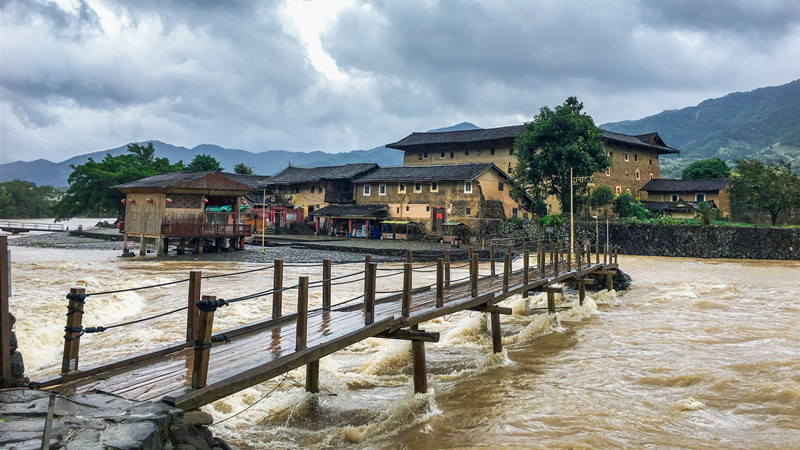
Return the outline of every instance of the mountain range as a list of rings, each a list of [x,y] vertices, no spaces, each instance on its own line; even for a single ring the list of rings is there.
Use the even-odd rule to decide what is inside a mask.
[[[667,144],[682,151],[680,157],[663,157],[660,162],[662,177],[678,177],[682,167],[695,160],[718,157],[731,163],[738,159],[756,157],[766,160],[787,160],[792,162],[795,172],[800,172],[800,79],[780,86],[760,88],[749,92],[732,93],[720,98],[706,100],[695,106],[667,111],[637,120],[600,124],[603,129],[634,135],[657,131]],[[173,162],[180,160],[187,164],[195,155],[203,153],[213,155],[230,172],[235,164],[242,162],[250,166],[259,174],[275,174],[290,164],[302,166],[338,165],[350,163],[375,162],[385,166],[402,164],[402,152],[379,146],[371,149],[337,153],[272,150],[257,153],[207,144],[189,148],[173,145],[156,140],[145,140],[139,144],[153,143],[157,156],[167,158]],[[0,165],[0,181],[21,179],[41,185],[66,186],[72,165],[84,164],[90,157],[99,162],[107,153],[114,156],[127,152],[127,145],[80,155],[57,163],[42,159],[28,162],[18,161]],[[428,131],[453,131],[480,128],[467,121],[453,126]]]

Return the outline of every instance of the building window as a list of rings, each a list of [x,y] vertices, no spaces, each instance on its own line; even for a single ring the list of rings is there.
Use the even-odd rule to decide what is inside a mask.
[[[386,185],[379,185],[379,195],[386,195]]]
[[[493,147],[490,151],[490,155],[495,155],[495,150]]]
[[[422,191],[421,183],[416,183],[414,187],[414,192],[417,193],[421,193]]]
[[[397,213],[401,212],[400,211],[400,207],[397,207]]]
[[[424,152],[423,154],[423,158],[426,159],[428,158],[428,152]]]
[[[445,157],[445,152],[441,152],[440,155],[440,159],[444,159]]]
[[[369,196],[370,194],[370,190],[371,186],[369,185],[364,185],[363,190],[363,195],[365,196]]]
[[[407,205],[405,209],[407,213],[409,210],[409,206]]]
[[[606,176],[610,176],[611,175],[611,171],[610,167],[606,169],[605,174]]]
[[[672,194],[671,197],[671,201],[675,202],[679,201],[679,196],[676,194]]]
[[[637,169],[635,173],[635,178],[636,180],[640,180],[640,171]]]
[[[400,182],[398,192],[400,193],[404,193],[406,192],[406,188],[405,184],[401,183]]]
[[[454,158],[454,152],[450,152],[450,157],[451,159]]]
[[[512,167],[511,162],[508,163],[508,168],[507,173],[511,173]]]
[[[652,165],[652,159],[649,159],[649,164]]]
[[[469,154],[469,150],[465,150],[464,152],[465,156],[468,156]]]
[[[626,189],[626,193],[630,194],[631,192],[631,190],[630,189]]]
[[[430,191],[433,192],[438,192],[438,183],[436,182],[432,182],[431,184]]]
[[[638,161],[638,154],[634,154],[634,161]]]
[[[513,209],[512,207],[512,218],[517,218],[518,216],[518,208],[514,207]]]
[[[418,156],[418,159],[421,160],[423,159],[423,154],[420,153]]]
[[[654,177],[652,172],[650,173],[649,174],[649,178],[651,181]]]
[[[628,169],[625,169],[625,176],[626,178],[629,174],[629,173]]]
[[[472,193],[472,183],[471,181],[467,181],[464,185],[464,192],[467,193]]]
[[[509,155],[514,155],[514,149],[512,148],[510,149],[509,150]]]
[[[499,182],[498,185],[498,189],[499,191],[503,191],[504,189],[504,184],[503,182]]]
[[[696,202],[702,202],[706,201],[705,194],[700,193],[695,195],[696,198]]]
[[[610,152],[609,150],[608,155],[609,157],[613,157],[613,152]]]
[[[625,161],[629,161],[629,156],[626,152],[624,155],[624,159]]]
[[[430,207],[428,204],[426,207],[426,211],[428,212],[430,211]]]
[[[616,186],[615,191],[617,195],[620,195],[622,193],[622,189],[621,186]]]
[[[323,186],[319,186],[318,188],[320,193],[323,193],[324,189],[323,190]]]
[[[310,188],[310,193],[314,193],[315,191],[315,186],[312,185]]]
[[[294,192],[295,194],[299,194],[300,192],[300,187],[298,186],[294,188]]]
[[[470,215],[471,213],[471,209],[470,207],[466,207],[466,215]]]

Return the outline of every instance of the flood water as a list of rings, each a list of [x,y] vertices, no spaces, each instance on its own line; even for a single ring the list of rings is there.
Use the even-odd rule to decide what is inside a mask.
[[[511,298],[502,304],[513,308],[515,315],[502,318],[504,352],[493,356],[485,315],[467,311],[424,324],[425,330],[442,332],[439,344],[426,344],[430,393],[413,395],[408,342],[369,339],[321,360],[321,393],[313,402],[305,392],[303,367],[205,407],[217,421],[213,432],[240,448],[355,447],[375,448],[512,447],[702,447],[727,448],[800,447],[800,262],[765,262],[620,256],[619,264],[636,282],[627,293],[597,293],[584,304],[553,317],[534,313],[547,302],[540,296]],[[17,332],[29,375],[33,379],[59,372],[66,311],[64,295],[71,286],[83,286],[91,293],[184,279],[190,270],[199,269],[206,275],[253,269],[256,265],[225,262],[167,262],[117,259],[117,251],[84,252],[12,247],[13,313],[18,317]],[[81,367],[184,339],[185,318],[180,314],[81,338]],[[156,289],[89,297],[85,306],[84,326],[113,324],[184,306],[186,297],[186,283]],[[202,281],[203,293],[228,298],[270,288],[272,271]],[[271,308],[268,297],[221,308],[215,317],[215,331],[270,315]],[[319,267],[290,266],[286,270],[286,284],[303,274],[319,280]],[[334,286],[334,303],[362,293],[360,284]],[[378,290],[397,290],[399,277],[381,278]],[[363,264],[334,266],[334,275],[354,272]],[[318,290],[311,292],[311,309],[319,306],[321,294]],[[433,273],[415,278],[415,285],[429,284]],[[283,302],[290,311],[295,298],[288,293]],[[563,302],[576,301],[568,293]]]

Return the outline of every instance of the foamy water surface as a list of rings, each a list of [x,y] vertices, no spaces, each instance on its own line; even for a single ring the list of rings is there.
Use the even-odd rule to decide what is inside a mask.
[[[432,448],[473,446],[576,447],[799,447],[800,440],[800,263],[620,257],[620,266],[636,280],[627,293],[591,293],[582,307],[569,292],[561,300],[574,306],[556,316],[537,314],[547,304],[543,295],[510,298],[501,304],[512,308],[514,315],[502,317],[504,352],[492,355],[488,321],[483,313],[464,312],[427,322],[421,328],[442,333],[440,343],[426,345],[430,393],[413,395],[409,342],[368,339],[320,360],[322,393],[315,397],[305,393],[303,367],[204,407],[218,422],[213,431],[242,448],[338,447],[342,446]],[[187,278],[190,269],[215,274],[251,269],[257,265],[225,262],[166,262],[118,259],[115,252],[80,252],[13,248],[12,277],[15,289],[11,307],[18,318],[17,330],[29,377],[38,378],[59,372],[67,291],[75,285],[97,293]],[[81,338],[82,367],[184,339],[184,320],[180,314]],[[186,283],[162,288],[88,297],[84,325],[109,325],[173,309],[186,304]],[[271,283],[271,270],[233,277],[203,280],[203,293],[229,298],[267,289]],[[270,315],[269,297],[221,308],[215,317],[215,331]],[[319,267],[293,266],[286,269],[286,284],[303,274],[319,280]],[[335,301],[361,294],[361,284],[334,286]],[[400,277],[379,279],[378,290],[396,290]],[[360,263],[334,267],[334,276],[364,268]],[[321,292],[311,290],[311,309],[320,306]],[[430,284],[433,272],[415,278],[415,285]],[[294,296],[288,292],[283,302],[288,311],[293,310]]]

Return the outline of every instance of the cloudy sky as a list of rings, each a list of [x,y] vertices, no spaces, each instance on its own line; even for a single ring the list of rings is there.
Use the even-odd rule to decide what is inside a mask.
[[[220,1],[102,0],[2,0],[0,75],[0,162],[45,158],[57,162],[74,155],[149,139],[190,147],[205,143],[253,151],[276,149],[335,152],[369,148],[398,140],[409,133],[468,121],[482,127],[517,124],[531,119],[542,105],[553,106],[576,94],[597,123],[640,118],[665,110],[694,105],[707,98],[788,82],[800,77],[800,3],[796,0],[628,0],[579,1],[445,0],[362,1],[350,0]]]

